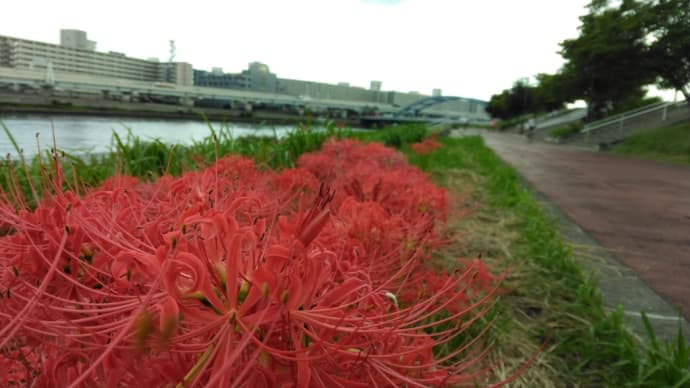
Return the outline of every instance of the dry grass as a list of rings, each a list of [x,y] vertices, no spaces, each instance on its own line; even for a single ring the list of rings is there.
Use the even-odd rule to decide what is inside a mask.
[[[529,279],[537,270],[532,262],[514,256],[510,247],[519,237],[518,227],[523,222],[512,213],[491,208],[487,204],[487,194],[481,189],[485,186],[483,177],[468,170],[444,170],[442,175],[435,175],[436,180],[449,190],[451,198],[451,214],[448,221],[448,233],[452,242],[439,253],[449,259],[460,257],[480,257],[492,267],[498,270],[507,270],[508,276],[503,282],[501,301],[496,307],[500,315],[490,334],[492,340],[495,344],[488,358],[497,378],[502,380],[510,378],[524,367],[528,361],[538,354],[538,356],[510,386],[517,387],[555,387],[563,385],[548,348],[543,351],[538,332],[548,325],[540,315],[549,308],[547,298],[537,300],[520,291],[524,285],[524,279]]]

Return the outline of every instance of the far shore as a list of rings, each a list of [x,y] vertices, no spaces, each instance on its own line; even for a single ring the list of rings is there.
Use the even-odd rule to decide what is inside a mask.
[[[334,119],[295,114],[288,112],[280,112],[257,110],[249,112],[237,110],[212,108],[189,107],[183,106],[152,103],[137,103],[87,99],[18,94],[0,94],[0,117],[10,115],[58,115],[112,117],[124,117],[148,119],[178,120],[231,122],[250,123],[266,123],[282,125],[298,124],[308,122],[323,122],[332,121],[339,125],[354,127],[359,127],[361,122],[357,119]]]

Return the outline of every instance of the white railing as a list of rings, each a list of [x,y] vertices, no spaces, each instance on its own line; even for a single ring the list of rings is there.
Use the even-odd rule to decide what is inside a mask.
[[[561,109],[556,111],[550,112],[536,118],[535,122],[538,124],[541,124],[545,122],[549,121],[554,118],[571,114],[575,111],[576,111],[582,108],[575,108],[573,109]]]
[[[555,115],[547,119],[541,120],[536,120],[536,128],[539,129],[551,128],[555,126],[562,125],[582,120],[586,115],[586,109],[581,108],[570,110],[559,115]]]
[[[582,132],[587,132],[595,130],[602,127],[607,126],[613,123],[617,123],[622,127],[625,121],[625,120],[659,111],[662,111],[662,120],[665,120],[665,115],[669,106],[678,105],[679,107],[688,102],[683,101],[678,103],[666,102],[655,103],[622,113],[594,122],[588,124],[583,128]]]
[[[623,139],[646,128],[654,127],[668,120],[670,114],[670,120],[674,121],[678,121],[678,111],[687,109],[688,104],[686,100],[679,102],[665,102],[652,104],[647,106],[623,113],[586,125],[581,132],[587,144],[598,143],[609,143]]]

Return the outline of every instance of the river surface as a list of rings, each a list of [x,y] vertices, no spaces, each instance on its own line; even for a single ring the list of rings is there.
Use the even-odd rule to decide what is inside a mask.
[[[114,131],[124,140],[129,129],[143,140],[159,139],[166,144],[191,144],[210,135],[210,130],[207,123],[195,121],[161,120],[134,118],[120,118],[73,116],[20,115],[22,116],[5,116],[0,119],[10,131],[17,144],[24,152],[25,157],[33,157],[37,152],[37,133],[41,150],[51,149],[53,142],[53,127],[57,148],[74,154],[103,153],[112,150]],[[252,135],[282,137],[296,126],[272,126],[255,124],[210,122],[216,132],[222,127],[231,129],[233,137]],[[5,157],[8,153],[12,159],[18,159],[18,154],[4,130],[0,129],[0,156]]]

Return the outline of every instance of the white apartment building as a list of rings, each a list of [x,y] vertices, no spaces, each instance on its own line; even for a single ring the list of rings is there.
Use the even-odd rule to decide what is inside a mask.
[[[85,32],[77,30],[61,30],[61,45],[40,42],[5,36],[0,36],[0,66],[13,68],[46,69],[50,66],[54,72],[64,72],[103,77],[141,81],[160,82],[167,82],[189,86],[193,85],[193,76],[192,65],[188,63],[178,62],[169,63],[133,58],[121,53],[111,52],[106,53],[95,51],[96,42],[88,40]]]

